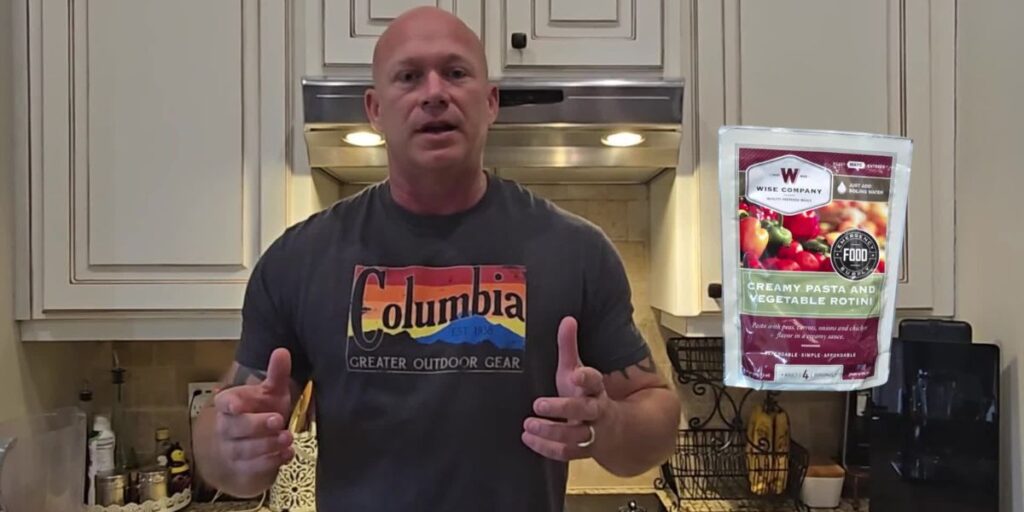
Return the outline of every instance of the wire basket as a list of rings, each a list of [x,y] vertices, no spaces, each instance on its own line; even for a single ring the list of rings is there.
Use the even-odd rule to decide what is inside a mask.
[[[777,505],[790,504],[794,510],[805,510],[799,499],[799,492],[809,464],[809,452],[796,442],[791,442],[789,452],[769,452],[751,445],[742,431],[727,429],[708,429],[704,430],[683,430],[679,432],[676,452],[662,468],[663,478],[662,486],[672,489],[680,501],[703,500],[739,501],[763,505],[773,502]]]
[[[723,377],[724,353],[724,344],[722,338],[708,337],[704,338],[688,337],[677,337],[669,340],[667,344],[668,356],[678,376],[682,379],[698,379],[710,381],[721,381]],[[690,382],[681,382],[685,385]]]

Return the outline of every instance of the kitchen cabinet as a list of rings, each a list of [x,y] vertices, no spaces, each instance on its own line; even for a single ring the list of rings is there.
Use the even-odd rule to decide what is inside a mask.
[[[694,146],[693,167],[661,179],[675,182],[652,192],[652,232],[665,235],[652,245],[652,273],[661,276],[652,292],[652,303],[669,317],[692,317],[720,311],[719,303],[707,293],[711,285],[721,282],[721,256],[717,132],[721,125],[750,125],[871,132],[909,136],[915,141],[905,250],[898,289],[898,308],[936,315],[953,314],[953,194],[955,7],[949,2],[922,0],[863,2],[823,2],[812,0],[783,0],[772,2],[721,1],[696,4],[694,30],[696,61],[691,65],[694,117],[690,126]]]
[[[293,15],[302,21],[297,42],[305,62],[304,76],[369,77],[373,48],[379,36],[396,16],[408,9],[425,5],[436,6],[452,12],[466,23],[483,41],[491,79],[498,79],[505,75],[574,77],[587,76],[603,78],[624,76],[680,78],[683,5],[677,1],[654,0],[306,0],[292,3]]]
[[[19,310],[24,338],[59,336],[58,321],[76,319],[84,325],[74,336],[103,336],[105,327],[140,317],[158,318],[161,325],[198,326],[209,320],[237,338],[237,319],[248,275],[263,250],[283,231],[286,220],[286,33],[284,5],[273,0],[245,0],[238,2],[105,0],[85,2],[27,1],[20,9],[19,30],[25,30],[28,108],[21,120],[28,132],[20,182],[26,199],[19,206],[24,249],[19,253]],[[132,337],[130,322],[121,324],[118,337]],[[194,333],[198,337],[213,337],[213,333]]]
[[[561,67],[588,66],[604,68],[659,68],[662,64],[663,9],[661,0],[538,0],[527,2],[516,0],[504,0],[502,5],[504,17],[502,55],[505,68],[528,67]]]
[[[464,21],[479,35],[482,22],[482,7],[481,0],[322,0],[321,6],[307,5],[306,9],[315,9],[322,6],[322,49],[323,53],[321,66],[351,66],[356,65],[367,66],[371,64],[374,46],[377,40],[393,19],[408,9],[423,6],[436,6],[451,12]]]

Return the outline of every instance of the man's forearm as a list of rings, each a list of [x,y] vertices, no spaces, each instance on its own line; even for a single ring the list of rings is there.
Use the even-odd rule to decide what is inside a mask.
[[[276,471],[254,477],[250,474],[243,477],[237,472],[232,471],[217,445],[218,439],[215,430],[215,418],[217,411],[212,407],[206,407],[200,413],[194,426],[194,437],[193,441],[196,451],[195,455],[197,468],[203,479],[210,485],[231,496],[242,498],[257,496],[272,486],[276,476]]]
[[[622,477],[638,475],[667,460],[674,450],[680,418],[680,404],[675,394],[669,388],[648,388],[636,392],[621,400],[612,400],[605,428],[597,434],[597,439],[594,445],[594,459],[609,472]]]

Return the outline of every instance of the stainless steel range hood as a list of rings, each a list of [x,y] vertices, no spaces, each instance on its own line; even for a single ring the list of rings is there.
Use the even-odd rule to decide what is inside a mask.
[[[498,82],[500,105],[499,115],[489,134],[484,156],[484,167],[491,171],[526,183],[645,183],[666,168],[674,168],[679,160],[681,133],[683,86],[682,82],[592,81],[535,81],[518,79]],[[363,103],[363,92],[373,84],[369,81],[343,81],[320,78],[308,78],[303,81],[305,133],[310,166],[324,170],[343,182],[364,183],[377,181],[385,177],[387,161],[386,144],[364,147],[345,142],[346,134],[370,130]],[[620,140],[608,135],[629,132],[638,144],[628,147],[609,146]]]

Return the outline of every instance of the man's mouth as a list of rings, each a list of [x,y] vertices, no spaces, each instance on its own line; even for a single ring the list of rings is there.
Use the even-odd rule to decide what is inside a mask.
[[[443,121],[433,121],[435,122],[430,122],[423,125],[417,130],[418,133],[441,134],[450,132],[456,129],[455,125],[451,123]]]

